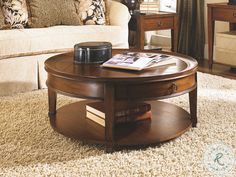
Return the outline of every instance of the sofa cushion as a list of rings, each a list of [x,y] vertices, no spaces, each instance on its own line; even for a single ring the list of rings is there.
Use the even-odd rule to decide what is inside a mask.
[[[2,0],[2,7],[3,15],[5,16],[5,20],[6,24],[9,24],[11,28],[24,28],[26,25],[28,21],[28,13],[26,4],[26,0]]]
[[[76,8],[80,18],[83,23],[83,24],[88,25],[102,25],[106,24],[106,20],[105,11],[106,11],[105,6],[106,8],[104,0],[75,0]]]
[[[62,52],[71,51],[76,43],[88,41],[107,41],[112,43],[113,47],[128,47],[127,43],[126,30],[119,26],[99,25],[85,25],[77,27],[78,26],[65,26],[61,25],[45,28],[32,28],[21,30],[0,30],[0,59],[19,56],[24,56],[40,54],[58,52]]]
[[[45,27],[64,24],[62,25],[79,25],[81,24],[80,19],[76,11],[74,0],[27,0],[30,18],[29,19],[29,27],[39,28],[41,27]]]

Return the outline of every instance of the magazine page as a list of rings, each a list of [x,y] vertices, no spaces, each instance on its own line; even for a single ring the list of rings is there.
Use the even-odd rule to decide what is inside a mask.
[[[160,62],[165,60],[165,61],[170,59],[172,57],[170,56],[161,54],[153,53],[148,53],[130,52],[125,52],[127,53],[118,54],[114,56],[110,59],[101,65],[104,67],[120,68],[124,69],[137,70],[141,70],[147,68],[149,68],[149,66],[153,66],[154,63],[155,65]]]

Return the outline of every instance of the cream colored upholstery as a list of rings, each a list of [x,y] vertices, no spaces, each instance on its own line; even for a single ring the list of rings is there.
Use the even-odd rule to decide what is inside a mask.
[[[41,88],[45,88],[47,87],[46,85],[47,73],[44,68],[44,64],[45,60],[46,60],[50,57],[55,56],[53,55],[57,55],[60,53],[53,53],[55,54],[50,54],[38,55],[37,58],[38,63],[37,61],[38,71],[39,71],[38,74],[38,86],[41,90]]]
[[[215,57],[215,61],[219,63],[225,64],[233,66],[236,66],[236,47],[235,49],[236,43],[236,31],[230,31],[226,32],[222,32],[216,33],[216,40]]]
[[[37,54],[47,53],[67,50],[72,48],[76,43],[88,41],[107,41],[111,42],[114,48],[121,47],[129,48],[128,47],[127,39],[124,37],[126,34],[126,29],[124,29],[120,26],[107,26],[95,25],[73,26],[64,26],[60,25],[47,28],[33,28],[21,30],[0,30],[0,58],[16,57],[17,56]]]
[[[110,19],[110,25],[104,26],[95,25],[81,26],[62,26],[62,25],[45,28],[18,29],[10,30],[0,30],[0,95],[7,95],[18,92],[28,91],[40,88],[45,88],[47,75],[44,69],[44,61],[51,56],[64,52],[73,51],[73,48],[76,43],[88,41],[106,41],[111,42],[114,48],[128,48],[128,24],[130,17],[127,7],[120,3],[112,1],[110,1],[108,8]]]
[[[16,92],[21,92],[33,90],[38,89],[38,78],[37,60],[35,60],[33,56],[29,57],[10,58],[6,60],[0,60],[0,95],[9,95]]]

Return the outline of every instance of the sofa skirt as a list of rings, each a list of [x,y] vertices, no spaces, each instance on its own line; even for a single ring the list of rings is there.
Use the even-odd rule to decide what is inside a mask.
[[[44,68],[44,61],[50,57],[58,54],[60,53],[54,53],[52,54],[47,54],[32,56],[22,57],[3,59],[5,60],[0,60],[0,96],[4,96],[14,94],[14,93],[25,92],[39,89],[46,88],[47,73],[46,72]]]

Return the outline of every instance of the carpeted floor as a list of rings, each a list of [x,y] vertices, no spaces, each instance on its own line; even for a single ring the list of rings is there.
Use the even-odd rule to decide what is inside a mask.
[[[199,121],[198,128],[192,129],[180,137],[174,140],[156,147],[151,147],[139,150],[124,150],[109,154],[105,153],[103,147],[99,147],[82,144],[81,142],[66,138],[53,131],[49,124],[47,113],[47,94],[46,90],[27,93],[6,97],[0,97],[0,176],[127,176],[162,176],[166,177],[175,176],[197,176],[202,177],[214,175],[204,167],[203,156],[207,147],[213,143],[221,142],[231,148],[236,156],[236,80],[231,80],[206,74],[198,73],[198,95],[198,115]],[[167,100],[180,106],[188,110],[188,94],[183,96]],[[63,96],[59,96],[59,106],[79,100]],[[236,164],[233,170],[230,176],[236,176]]]

